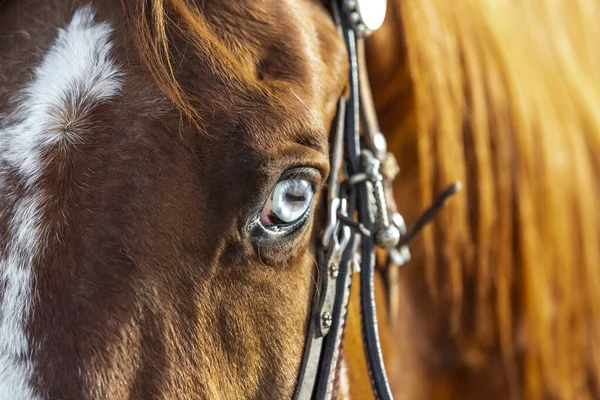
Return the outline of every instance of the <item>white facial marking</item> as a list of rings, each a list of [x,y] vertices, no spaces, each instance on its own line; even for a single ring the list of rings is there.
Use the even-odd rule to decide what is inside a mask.
[[[28,342],[25,330],[35,292],[33,270],[34,260],[44,249],[49,226],[43,224],[44,205],[52,200],[52,193],[48,193],[40,187],[40,178],[46,166],[42,157],[43,153],[62,141],[70,142],[76,138],[76,128],[94,106],[117,95],[121,87],[120,74],[110,55],[113,46],[110,40],[112,30],[108,24],[94,21],[94,11],[89,5],[79,9],[65,28],[58,30],[57,38],[51,45],[34,71],[32,80],[17,96],[14,108],[6,123],[0,125],[0,199],[10,207],[0,207],[0,215],[10,221],[9,234],[6,247],[0,250],[0,399],[28,399],[37,398],[30,383],[36,369],[29,351],[37,344]],[[16,172],[24,188],[17,196],[14,187],[8,185],[6,178],[9,171]]]

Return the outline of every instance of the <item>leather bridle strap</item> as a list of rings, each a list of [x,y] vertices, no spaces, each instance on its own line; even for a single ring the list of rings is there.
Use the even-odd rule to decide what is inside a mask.
[[[329,224],[325,230],[318,257],[318,290],[313,301],[308,333],[295,399],[328,399],[334,396],[336,388],[336,375],[341,355],[341,347],[350,292],[351,276],[350,260],[358,256],[351,251],[360,243],[362,257],[361,266],[361,309],[366,352],[374,391],[379,398],[388,399],[391,395],[383,364],[377,331],[377,324],[373,286],[374,262],[374,235],[370,234],[373,227],[370,208],[369,185],[366,180],[348,185],[341,185],[339,181],[340,171],[344,167],[345,183],[349,182],[351,177],[363,173],[364,167],[360,131],[361,104],[356,32],[349,19],[351,9],[340,10],[335,2],[331,6],[333,17],[346,43],[350,63],[349,90],[349,99],[340,98],[332,147],[332,165],[328,191],[328,202]],[[350,220],[356,213],[359,217],[357,224],[369,235],[361,238],[351,235],[349,227],[341,219]]]
[[[365,356],[375,398],[387,400],[392,398],[380,347],[374,289],[375,259],[375,244],[387,250],[391,261],[388,265],[401,265],[409,259],[408,242],[421,228],[435,216],[449,197],[456,192],[457,184],[451,185],[418,220],[416,226],[407,231],[401,216],[397,212],[391,189],[391,181],[397,172],[394,156],[387,152],[385,139],[379,128],[367,76],[363,39],[375,27],[370,17],[371,25],[361,19],[360,9],[366,3],[383,13],[375,23],[382,23],[385,12],[385,0],[333,0],[330,6],[335,23],[346,44],[349,63],[349,96],[339,100],[333,135],[331,165],[327,195],[327,209],[328,223],[324,230],[317,256],[317,289],[314,294],[305,346],[294,399],[301,400],[334,398],[337,390],[337,375],[341,357],[345,323],[350,292],[352,270],[360,270],[360,308]]]
[[[361,244],[360,295],[360,304],[362,319],[362,329],[368,370],[375,397],[381,399],[393,399],[389,385],[380,347],[374,290],[375,258],[375,235],[371,235],[362,237]],[[357,39],[354,31],[350,26],[350,21],[341,20],[350,61],[350,93],[349,100],[351,112],[346,112],[347,136],[348,168],[352,176],[356,176],[364,171],[367,167],[361,161],[364,157],[361,151],[360,128],[361,100],[361,95],[370,96],[370,93],[360,93],[361,83],[359,79],[367,74],[361,76],[359,72],[359,62],[357,50]],[[371,232],[374,232],[374,222],[372,216],[369,180],[355,184],[357,206],[358,222]],[[372,104],[372,100],[368,99],[368,103]]]

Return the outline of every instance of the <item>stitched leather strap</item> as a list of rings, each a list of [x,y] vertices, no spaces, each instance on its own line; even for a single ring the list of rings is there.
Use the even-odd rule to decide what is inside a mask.
[[[300,372],[298,387],[293,399],[331,399],[335,392],[336,375],[340,359],[347,308],[350,294],[351,274],[349,263],[355,243],[345,244],[341,254],[336,254],[336,248],[345,235],[340,223],[334,223],[335,214],[325,232],[324,249],[318,254],[318,269],[319,289],[314,296],[304,354]],[[366,67],[359,64],[356,33],[349,13],[341,13],[335,0],[332,5],[332,13],[337,26],[346,43],[350,66],[348,100],[340,99],[334,132],[332,163],[328,196],[328,213],[344,213],[348,216],[358,215],[358,224],[363,230],[372,231],[374,227],[369,192],[369,184],[364,180],[350,187],[342,188],[339,181],[342,147],[344,156],[346,178],[364,174],[360,129],[361,104],[371,108],[361,112],[366,115],[367,135],[372,138],[372,132],[378,129],[369,89],[363,94],[369,98],[361,98],[361,78],[365,79],[367,73],[359,74],[359,67]],[[361,284],[361,308],[365,353],[374,393],[380,399],[392,398],[382,358],[378,335],[374,289],[374,262],[375,240],[372,234],[367,237],[362,237],[360,246],[362,257],[360,278]],[[323,330],[323,318],[327,314],[329,327]],[[332,266],[336,267],[337,273],[332,275]],[[338,207],[340,199],[345,206]],[[354,235],[353,241],[359,239]]]

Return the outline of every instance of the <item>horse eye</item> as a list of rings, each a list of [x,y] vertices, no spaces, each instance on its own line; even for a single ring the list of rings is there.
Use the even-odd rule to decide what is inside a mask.
[[[260,216],[260,221],[263,226],[269,226],[294,223],[301,219],[305,215],[311,204],[314,192],[311,183],[305,180],[299,179],[289,179],[278,182],[263,209]]]

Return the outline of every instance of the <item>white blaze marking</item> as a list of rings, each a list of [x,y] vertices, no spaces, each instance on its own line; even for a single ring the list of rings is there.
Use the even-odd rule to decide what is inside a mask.
[[[32,81],[21,91],[16,100],[14,109],[7,123],[0,126],[0,193],[4,201],[15,205],[10,220],[9,235],[6,248],[0,254],[0,399],[28,399],[37,397],[30,384],[35,368],[29,353],[34,344],[28,343],[25,328],[35,293],[33,270],[33,261],[44,249],[48,226],[44,226],[43,216],[44,206],[52,198],[52,193],[44,192],[39,184],[45,166],[42,157],[43,152],[51,148],[68,135],[61,128],[83,119],[93,106],[117,95],[121,87],[120,74],[110,55],[112,44],[110,40],[112,30],[108,24],[94,21],[94,11],[89,5],[79,9],[65,28],[58,30],[58,35],[34,71]],[[6,185],[5,178],[9,170],[16,171],[25,189],[18,198],[13,188]],[[0,206],[0,215],[9,211]]]

